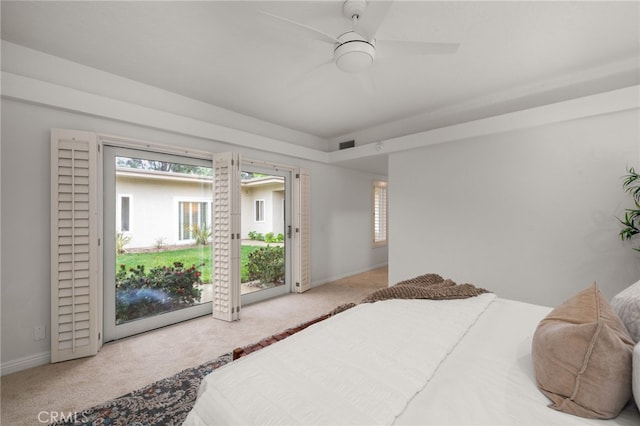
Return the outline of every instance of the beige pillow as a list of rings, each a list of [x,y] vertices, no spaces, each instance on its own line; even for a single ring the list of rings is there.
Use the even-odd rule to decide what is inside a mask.
[[[621,321],[594,283],[594,284],[561,304],[539,323],[532,340],[532,355],[538,387],[552,401],[551,408],[581,417],[606,419],[616,417],[631,398],[632,353],[634,344]]]

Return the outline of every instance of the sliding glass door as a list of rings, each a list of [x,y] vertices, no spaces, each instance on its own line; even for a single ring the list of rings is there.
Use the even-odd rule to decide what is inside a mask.
[[[242,258],[241,283],[241,303],[246,304],[291,292],[291,276],[290,272],[291,258],[289,246],[291,241],[290,177],[290,172],[244,165],[241,172],[242,234],[241,254]]]
[[[107,146],[104,150],[104,324],[105,341],[117,339],[206,314],[211,312],[212,253],[211,234],[212,206],[213,201],[211,161]]]

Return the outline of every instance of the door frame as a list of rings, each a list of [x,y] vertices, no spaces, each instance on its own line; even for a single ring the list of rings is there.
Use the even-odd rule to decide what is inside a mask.
[[[116,294],[115,285],[108,283],[115,283],[115,239],[107,236],[116,236],[116,210],[115,157],[120,156],[125,156],[155,160],[197,165],[207,167],[213,167],[211,160],[205,160],[200,158],[183,156],[135,148],[124,147],[105,143],[103,147],[103,208],[104,212],[103,223],[104,234],[103,243],[103,275],[104,279],[103,298],[103,343],[141,333],[212,313],[212,302],[206,302],[186,308],[132,321],[117,325],[115,323],[115,302]]]
[[[266,174],[266,175],[283,177],[285,180],[284,227],[285,275],[285,284],[280,286],[275,287],[241,295],[241,304],[245,305],[290,293],[292,292],[292,283],[293,279],[292,268],[292,243],[291,232],[287,231],[292,228],[292,178],[293,174],[291,169],[278,167],[276,168],[265,165],[258,165],[252,161],[243,161],[240,168],[241,172],[252,172]]]

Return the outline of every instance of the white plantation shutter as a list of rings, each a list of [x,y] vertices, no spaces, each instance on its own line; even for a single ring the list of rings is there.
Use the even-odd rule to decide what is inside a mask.
[[[98,201],[99,144],[95,134],[61,129],[52,129],[51,138],[51,209],[51,362],[57,362],[96,354],[101,345],[100,332],[101,322],[99,314],[100,269],[99,222]]]
[[[386,182],[376,181],[378,182],[374,182],[373,193],[373,247],[386,245],[388,237],[388,217],[387,213],[388,207],[388,191]]]
[[[294,198],[293,214],[294,228],[293,275],[295,291],[299,293],[309,290],[311,287],[311,270],[310,247],[310,211],[311,205],[310,198],[311,194],[310,181],[310,175],[308,171],[303,169],[297,169],[295,172],[295,178],[293,184]]]
[[[240,155],[236,153],[224,153],[214,155],[213,163],[214,175],[213,227],[212,231],[213,243],[213,317],[228,321],[239,320],[240,302],[240,211],[241,207],[240,196]]]

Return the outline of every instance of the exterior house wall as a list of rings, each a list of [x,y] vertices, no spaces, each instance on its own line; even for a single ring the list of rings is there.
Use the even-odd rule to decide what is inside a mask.
[[[253,224],[254,220],[253,218],[254,212],[253,199],[251,191],[245,187],[241,187],[241,239],[249,239],[248,233],[253,230]]]
[[[272,208],[270,208],[272,225],[271,226],[272,232],[276,235],[281,234],[285,234],[284,224],[285,222],[284,199],[284,191],[273,190],[272,195]]]
[[[117,176],[116,180],[118,200],[123,195],[131,196],[130,215],[130,230],[123,233],[131,237],[131,241],[124,248],[155,247],[160,239],[167,245],[190,243],[194,240],[179,240],[179,202],[207,202],[211,204],[212,194],[211,184],[204,182],[200,184],[196,182],[179,181],[168,179],[149,179],[145,177]],[[116,229],[120,229],[120,209],[116,208]]]
[[[258,186],[243,186],[241,191],[242,199],[242,238],[249,238],[249,232],[254,231],[264,235],[270,232],[275,234],[284,233],[284,218],[283,205],[284,195],[283,184],[279,183],[271,183]],[[264,200],[264,221],[256,221],[256,200]]]

